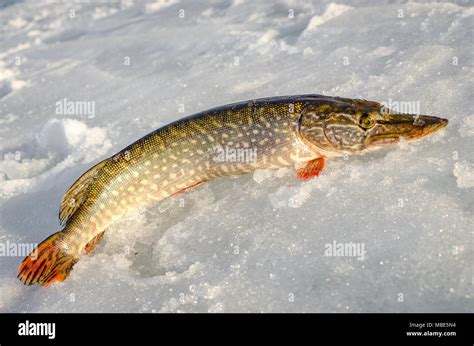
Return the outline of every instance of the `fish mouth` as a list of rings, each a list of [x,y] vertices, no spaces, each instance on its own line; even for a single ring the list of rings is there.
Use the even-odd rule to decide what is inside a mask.
[[[383,119],[377,120],[377,124],[374,128],[372,132],[368,137],[369,145],[384,145],[398,143],[402,139],[409,141],[413,141],[421,139],[438,131],[447,126],[448,120],[440,117],[424,115],[394,114],[386,114]]]

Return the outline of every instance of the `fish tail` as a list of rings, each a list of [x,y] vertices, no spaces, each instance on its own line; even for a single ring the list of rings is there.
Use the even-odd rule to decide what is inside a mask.
[[[39,244],[22,262],[18,269],[18,278],[26,285],[32,285],[36,283],[46,287],[57,281],[62,281],[68,276],[72,269],[78,258],[65,252],[59,241],[63,230],[52,235]]]

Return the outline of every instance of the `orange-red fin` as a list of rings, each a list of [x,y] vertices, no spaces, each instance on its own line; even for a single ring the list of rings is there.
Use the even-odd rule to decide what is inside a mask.
[[[296,170],[296,177],[302,180],[308,180],[316,176],[319,176],[325,166],[325,157],[321,157],[307,162],[305,166]]]
[[[46,287],[53,283],[53,282],[62,281],[68,276],[74,265],[78,261],[77,257],[72,256],[65,253],[56,241],[61,232],[57,232],[46,239],[41,243],[37,247],[29,256],[27,256],[18,268],[18,278],[26,285],[32,285],[36,283]]]
[[[198,187],[205,183],[208,180],[204,180],[199,182],[195,184],[194,184],[182,189],[172,195],[176,195],[182,193],[183,193],[190,190]]]
[[[103,232],[102,232],[98,234],[93,238],[89,242],[84,248],[84,252],[87,254],[90,254],[95,248],[98,242],[103,236],[105,232],[104,230]]]

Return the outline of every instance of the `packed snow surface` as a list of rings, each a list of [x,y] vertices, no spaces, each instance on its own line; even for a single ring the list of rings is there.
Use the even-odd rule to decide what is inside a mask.
[[[295,179],[293,168],[257,171],[250,175],[213,181],[195,190],[132,213],[112,226],[93,254],[80,260],[68,280],[48,288],[23,286],[15,274],[22,257],[6,252],[0,259],[0,312],[235,312],[420,312],[473,311],[474,149],[473,75],[472,70],[474,8],[466,2],[316,1],[122,1],[78,2],[5,0],[0,3],[0,245],[38,243],[60,228],[56,215],[62,194],[88,168],[153,130],[183,116],[227,103],[268,96],[312,93],[366,99],[388,103],[407,102],[417,106],[421,113],[449,118],[449,126],[441,132],[420,142],[399,144],[390,150],[361,156],[330,160],[321,177],[302,183]],[[330,253],[331,245],[356,244],[358,253]]]

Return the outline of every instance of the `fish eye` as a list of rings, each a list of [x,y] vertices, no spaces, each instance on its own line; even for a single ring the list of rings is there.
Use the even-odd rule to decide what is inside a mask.
[[[361,128],[367,129],[372,128],[375,124],[376,123],[374,118],[368,114],[367,113],[363,113],[359,119],[359,124]]]

